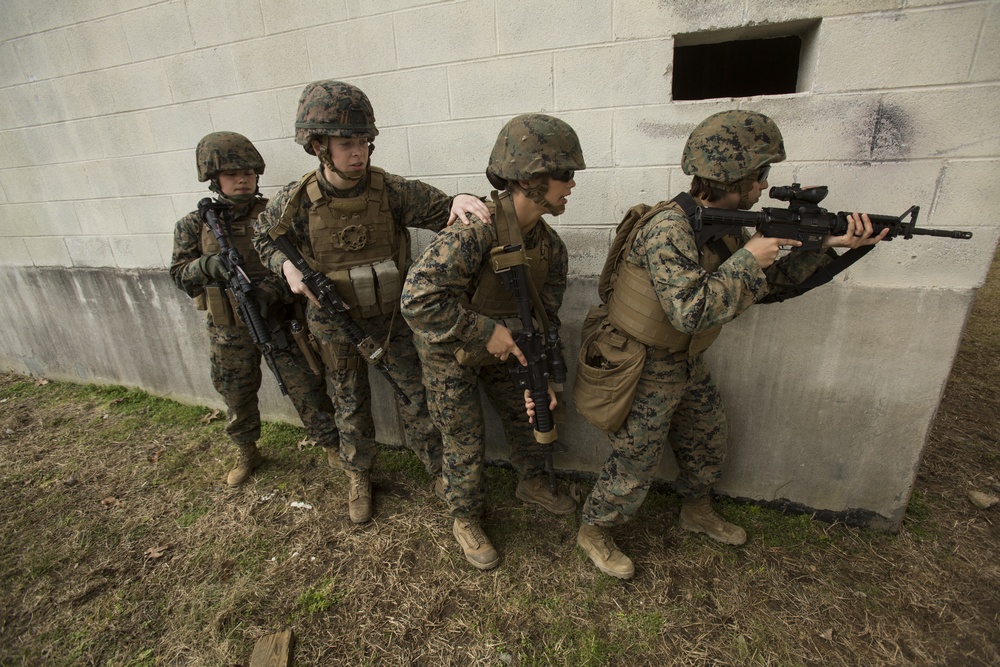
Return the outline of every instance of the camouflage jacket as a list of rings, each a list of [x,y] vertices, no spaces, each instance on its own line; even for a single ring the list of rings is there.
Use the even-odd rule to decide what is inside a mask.
[[[409,180],[386,172],[385,186],[393,217],[397,225],[439,231],[445,227],[450,213],[452,198],[436,188],[417,180]],[[271,271],[283,277],[282,264],[287,258],[271,243],[268,234],[277,224],[299,181],[293,181],[279,191],[256,221],[254,233],[254,246],[265,265]],[[309,196],[303,191],[299,209],[293,216],[288,237],[304,256],[313,256],[308,226]],[[321,166],[317,171],[317,179],[324,194],[330,197],[357,197],[364,193],[367,186],[366,179],[350,191],[338,191],[324,178]]]
[[[750,252],[741,247],[714,272],[707,272],[699,265],[699,253],[690,223],[681,211],[669,210],[654,216],[638,233],[635,241],[625,260],[647,270],[658,298],[671,325],[678,330],[690,335],[716,328],[732,320],[780,285],[795,285],[808,278],[819,268],[833,260],[825,251],[806,251],[791,253],[780,258],[766,270],[762,270]],[[735,245],[742,246],[751,235],[748,231]]]
[[[468,308],[469,297],[475,292],[481,272],[488,262],[490,250],[498,244],[495,227],[474,219],[469,225],[455,225],[438,234],[410,269],[403,291],[401,311],[414,333],[430,343],[461,343],[465,348],[484,347],[495,330],[497,322]],[[560,322],[558,315],[567,285],[568,255],[565,245],[553,229],[548,227],[552,240],[552,252],[549,258],[548,273],[544,286],[538,286],[543,306],[552,324],[558,327]],[[529,249],[537,246],[544,221],[540,220],[524,237],[525,247]]]
[[[191,212],[178,221],[175,226],[172,259],[169,271],[177,287],[193,298],[204,292],[204,287],[215,280],[204,274],[195,262],[203,255],[202,244],[202,232],[205,224],[197,210]],[[254,284],[256,288],[270,293],[275,297],[290,301],[292,294],[287,288],[285,281],[277,276],[270,276]],[[256,200],[234,213],[234,222],[246,221],[248,225],[252,224],[246,214],[257,204]],[[244,256],[244,263],[261,262],[257,256]]]

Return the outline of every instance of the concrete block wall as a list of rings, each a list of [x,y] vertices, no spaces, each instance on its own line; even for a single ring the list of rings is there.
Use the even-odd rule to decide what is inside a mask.
[[[202,404],[217,401],[206,382],[176,376],[191,368],[117,353],[110,360],[79,359],[79,338],[113,338],[117,350],[143,344],[131,328],[102,332],[94,308],[109,308],[75,288],[58,303],[34,291],[65,284],[110,285],[130,295],[129,282],[143,275],[143,294],[159,308],[188,308],[185,296],[157,276],[170,264],[173,226],[206,192],[195,176],[193,148],[204,133],[236,130],[253,139],[269,164],[261,182],[266,195],[314,167],[314,159],[291,140],[298,96],[306,82],[340,77],[364,88],[375,106],[380,131],[373,163],[453,192],[488,193],[483,170],[498,128],[517,112],[541,111],[561,116],[578,130],[588,165],[556,227],[569,245],[574,285],[564,318],[571,351],[617,221],[631,204],[668,198],[688,185],[678,163],[687,133],[710,113],[736,107],[769,113],[782,127],[790,159],[772,169],[771,183],[829,184],[828,209],[898,213],[918,203],[921,225],[973,230],[972,242],[917,239],[886,244],[836,280],[829,297],[808,296],[813,327],[835,318],[838,333],[860,328],[889,341],[909,322],[921,355],[912,368],[934,369],[915,378],[922,401],[907,447],[896,448],[898,419],[887,412],[871,417],[887,451],[902,451],[890,499],[858,470],[847,498],[828,493],[819,468],[790,485],[789,501],[833,512],[861,508],[898,525],[974,291],[982,283],[996,247],[1000,143],[1000,3],[993,0],[809,0],[770,4],[756,0],[551,0],[545,4],[521,0],[94,0],[89,2],[8,0],[0,4],[0,275],[19,294],[0,305],[4,324],[18,333],[0,338],[0,362],[17,370],[128,383]],[[807,423],[777,422],[747,434],[739,414],[756,396],[746,377],[758,377],[781,398],[851,381],[853,357],[838,345],[823,347],[820,378],[808,343],[793,343],[789,373],[807,386],[773,382],[761,375],[758,338],[769,340],[799,307],[789,305],[736,322],[719,343],[716,365],[735,422],[732,463],[721,491],[756,499],[772,499],[759,482]],[[675,103],[671,98],[674,45],[786,34],[791,29],[805,34],[796,94]],[[578,453],[559,461],[566,468],[593,471],[608,451],[600,433],[573,427]],[[202,338],[187,335],[191,318],[172,318],[156,331],[185,340],[187,358],[203,356]],[[891,406],[900,368],[873,360],[877,392]],[[856,442],[858,435],[831,422],[831,442]],[[35,344],[44,328],[46,340],[73,339],[73,345]],[[745,350],[751,372],[731,372]],[[267,400],[273,414],[290,414],[280,401]],[[386,425],[380,435],[391,442],[399,435]],[[930,313],[944,319],[922,327]],[[50,303],[53,313],[26,304]],[[416,235],[418,251],[429,236]]]

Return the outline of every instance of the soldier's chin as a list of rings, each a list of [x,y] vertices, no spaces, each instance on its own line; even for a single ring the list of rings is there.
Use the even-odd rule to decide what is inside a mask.
[[[549,214],[553,216],[560,216],[565,212],[566,208],[566,204],[554,205],[551,204],[546,207]]]
[[[341,170],[340,175],[347,180],[353,181],[357,181],[361,180],[364,176],[366,171],[364,168],[360,170]]]

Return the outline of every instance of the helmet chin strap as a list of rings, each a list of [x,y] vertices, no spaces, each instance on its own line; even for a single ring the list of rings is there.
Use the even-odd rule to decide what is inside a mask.
[[[319,160],[323,166],[343,179],[356,184],[364,178],[367,171],[368,164],[370,161],[370,156],[374,149],[374,144],[369,140],[369,158],[364,169],[358,171],[346,172],[339,169],[334,163],[330,156],[329,141],[329,137],[327,137],[325,148],[322,152],[318,153]]]
[[[554,205],[547,201],[545,197],[549,188],[548,178],[543,178],[540,183],[530,188],[522,188],[526,196],[532,201],[540,206],[553,216],[560,216],[565,210],[565,205]]]

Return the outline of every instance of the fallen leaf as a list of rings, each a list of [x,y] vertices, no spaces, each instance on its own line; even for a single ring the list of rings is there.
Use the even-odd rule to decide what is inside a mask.
[[[115,399],[114,399],[108,404],[112,406],[116,405],[124,401],[125,399],[120,397]]]
[[[294,501],[290,503],[290,507],[294,508],[303,509],[313,509],[313,506],[307,503],[298,501]]]
[[[155,463],[156,462],[157,462],[160,456],[165,450],[161,448],[161,449],[156,450],[152,456],[150,457],[150,461]]]
[[[1000,499],[996,496],[977,491],[969,491],[968,496],[971,502],[978,508],[984,510],[988,509],[1000,503]]]
[[[200,421],[205,424],[207,424],[214,420],[218,418],[220,410],[214,409],[211,413],[206,415],[202,417]]]
[[[833,636],[833,629],[829,628],[819,635],[822,638],[828,641],[832,642]]]
[[[144,552],[144,555],[151,559],[157,559],[163,556],[164,552],[170,548],[168,544],[163,546],[151,547]]]
[[[115,505],[119,502],[117,498],[113,497],[107,497],[101,500],[101,505]]]
[[[43,386],[48,384],[50,382],[46,379],[40,379],[35,382],[36,387],[37,386]]]

